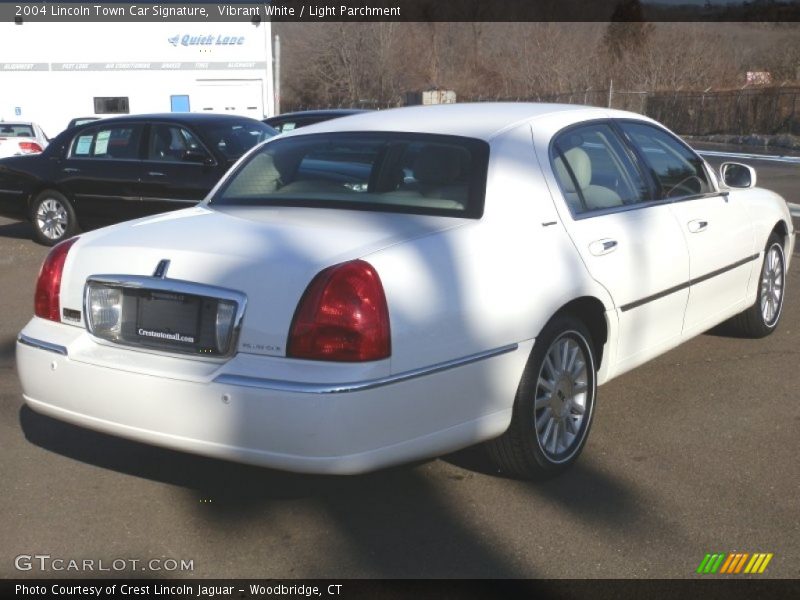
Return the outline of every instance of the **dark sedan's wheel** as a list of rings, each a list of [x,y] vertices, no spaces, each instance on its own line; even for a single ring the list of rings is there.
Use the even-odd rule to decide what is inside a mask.
[[[577,459],[586,441],[591,424],[596,393],[596,377],[594,355],[590,334],[582,322],[567,314],[555,318],[544,328],[536,342],[523,374],[514,404],[511,426],[502,436],[488,443],[489,454],[500,470],[512,476],[531,478],[553,475],[566,469]]]
[[[781,316],[785,287],[785,258],[783,244],[779,236],[773,233],[770,237],[766,246],[762,266],[759,277],[759,288],[756,300],[752,306],[732,319],[730,324],[739,333],[750,338],[759,338],[767,336],[775,330]]]
[[[31,221],[33,225],[35,240],[45,245],[52,246],[63,240],[73,236],[78,230],[77,221],[73,207],[67,198],[62,194],[54,190],[45,190],[38,195],[31,206]]]

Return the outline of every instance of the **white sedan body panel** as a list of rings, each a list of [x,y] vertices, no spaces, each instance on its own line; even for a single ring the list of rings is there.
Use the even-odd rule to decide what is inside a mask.
[[[535,147],[547,182],[560,216],[591,276],[606,289],[613,300],[619,330],[611,360],[614,364],[612,376],[630,369],[680,343],[685,308],[689,295],[688,288],[642,304],[641,300],[678,286],[689,279],[689,257],[681,231],[667,204],[646,209],[614,212],[583,219],[573,219],[560,191],[553,169],[549,165],[549,143],[556,133],[573,123],[568,114],[560,118],[535,120],[532,126]],[[587,118],[606,117],[593,111]]]
[[[131,439],[225,459],[301,472],[349,474],[447,452],[500,434],[509,424],[510,403],[503,410],[475,398],[513,395],[532,343],[521,344],[518,350],[464,366],[361,391],[331,392],[336,386],[291,385],[284,380],[301,370],[303,380],[370,381],[361,368],[338,365],[299,365],[293,374],[286,360],[240,354],[220,368],[188,359],[160,357],[143,353],[131,362],[128,349],[108,348],[104,356],[88,346],[97,344],[78,328],[62,326],[37,318],[23,332],[35,339],[49,339],[67,348],[67,357],[19,343],[17,349],[18,370],[27,403],[38,412],[85,427]]]
[[[23,150],[19,143],[24,142],[32,142],[38,144],[43,151],[48,145],[47,137],[37,123],[24,122],[4,123],[0,121],[0,158],[30,154],[31,152]],[[10,136],[2,132],[4,126],[19,125],[30,128],[33,132],[33,136],[22,136],[13,134]]]
[[[791,264],[795,242],[795,238],[792,231],[792,218],[789,207],[785,200],[774,192],[760,188],[754,188],[743,190],[731,190],[730,195],[731,201],[739,203],[745,210],[745,217],[753,229],[754,251],[763,253],[766,242],[776,223],[788,223],[789,229],[789,234],[785,251],[787,268]],[[756,266],[748,290],[748,300],[755,300],[758,280],[755,275],[759,272]]]
[[[180,450],[295,471],[354,473],[455,450],[500,435],[508,428],[520,378],[542,327],[567,303],[589,301],[601,309],[604,331],[598,384],[636,366],[754,301],[759,260],[755,259],[694,291],[686,282],[723,264],[760,253],[776,222],[792,223],[784,204],[763,189],[731,192],[724,207],[717,202],[680,207],[672,203],[581,219],[571,216],[549,162],[548,143],[561,128],[588,119],[640,116],[604,110],[543,105],[456,105],[442,110],[406,109],[359,115],[304,128],[274,139],[337,131],[412,131],[476,137],[491,145],[483,215],[480,219],[300,207],[201,206],[83,234],[68,253],[61,284],[61,308],[82,312],[80,321],[56,323],[35,316],[22,332],[17,348],[17,364],[26,402],[37,411],[93,429]],[[100,275],[152,276],[162,260],[169,261],[166,281],[199,283],[243,292],[248,298],[235,353],[225,358],[190,356],[123,346],[95,338],[85,329],[83,299],[87,278]],[[294,313],[309,282],[326,267],[355,259],[367,260],[379,275],[386,296],[391,330],[391,356],[380,361],[346,363],[287,358],[286,343]],[[705,219],[711,224],[705,234],[686,234],[686,222]],[[598,240],[616,240],[613,252],[596,252]]]
[[[758,271],[760,263],[755,260],[759,254],[754,247],[754,238],[746,207],[737,195],[722,195],[675,203],[669,206],[681,228],[691,258],[690,278],[693,282],[684,320],[684,333],[690,335],[702,332],[720,321],[744,310],[751,303],[746,303],[748,284],[754,270]],[[721,272],[731,265],[739,265],[734,268]]]
[[[151,276],[161,259],[170,259],[168,278],[214,285],[235,290],[246,290],[249,306],[240,337],[239,351],[284,357],[288,328],[300,297],[313,276],[327,266],[367,255],[381,248],[463,224],[463,220],[419,216],[277,207],[252,209],[232,207],[212,211],[202,207],[193,208],[117,225],[81,237],[75,248],[66,265],[64,277],[68,284],[62,291],[63,307],[78,309],[82,307],[84,282],[91,275],[119,273],[123,264],[125,274]]]

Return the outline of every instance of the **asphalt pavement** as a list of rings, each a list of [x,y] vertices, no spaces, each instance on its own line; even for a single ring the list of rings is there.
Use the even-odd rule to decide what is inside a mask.
[[[600,388],[596,416],[589,442],[575,468],[553,481],[530,483],[495,475],[479,449],[356,478],[294,475],[177,453],[106,436],[40,416],[24,407],[14,364],[15,337],[31,315],[35,278],[46,249],[30,241],[30,225],[0,219],[0,541],[0,577],[68,577],[91,576],[312,578],[393,577],[611,577],[618,578],[691,577],[707,552],[768,552],[775,556],[762,577],[800,577],[800,462],[798,458],[800,422],[800,261],[796,255],[790,270],[784,315],[776,333],[763,340],[736,339],[718,331],[705,334]],[[793,202],[800,199],[799,164],[756,161],[760,185],[774,189]],[[100,562],[110,571],[53,570],[53,559]],[[20,556],[50,555],[25,571],[18,570]],[[191,563],[191,570],[171,570],[171,561]]]

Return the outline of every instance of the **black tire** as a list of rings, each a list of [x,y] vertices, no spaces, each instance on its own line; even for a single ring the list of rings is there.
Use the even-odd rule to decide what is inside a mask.
[[[47,189],[38,194],[31,205],[30,218],[34,231],[34,239],[42,245],[52,246],[75,235],[78,231],[78,224],[74,209],[71,203],[64,195],[57,191]]]
[[[576,461],[584,446],[592,423],[596,393],[596,362],[591,336],[584,323],[570,314],[555,316],[544,328],[537,339],[522,376],[514,402],[512,420],[508,430],[501,437],[486,443],[490,458],[503,473],[519,478],[536,479],[551,477],[567,469]],[[553,361],[547,357],[555,350],[564,346],[578,348],[585,365],[577,377],[567,377],[564,372],[557,379]],[[557,439],[551,436],[563,435],[565,440],[569,440],[568,434],[574,435],[572,441],[566,444],[563,451],[558,451]],[[576,403],[583,402],[582,418],[577,426],[575,419],[580,408]],[[546,407],[536,407],[537,394]],[[546,385],[540,385],[540,375]],[[586,387],[581,397],[579,389]],[[579,366],[576,358],[573,365]],[[548,427],[551,437],[547,438]]]
[[[776,233],[772,233],[765,247],[764,256],[759,274],[758,291],[756,299],[753,305],[729,321],[730,326],[736,334],[752,338],[762,338],[772,333],[776,328],[781,317],[785,294],[786,267],[783,241]],[[771,295],[773,299],[773,313],[768,312],[764,306]],[[773,258],[776,262],[778,271],[776,280],[776,272],[770,262]],[[777,301],[775,297],[776,291],[778,295]]]

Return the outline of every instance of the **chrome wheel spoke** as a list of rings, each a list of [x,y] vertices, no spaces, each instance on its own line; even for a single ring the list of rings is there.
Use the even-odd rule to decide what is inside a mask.
[[[564,420],[564,451],[567,451],[573,444],[577,437],[577,428],[574,432],[570,432],[567,427],[571,420]]]
[[[564,371],[568,373],[572,373],[575,366],[576,360],[580,352],[580,348],[576,345],[571,350],[569,343],[564,343],[564,350],[566,357],[565,366]]]
[[[550,422],[554,424],[551,429],[551,443],[550,450],[553,454],[557,453],[559,429],[559,425],[554,419]]]
[[[576,413],[572,416],[581,416],[586,413],[585,412],[585,406],[584,406],[573,401],[570,408],[573,413]]]
[[[548,371],[551,377],[551,379],[555,380],[558,374],[558,372],[555,367],[550,357],[550,353],[548,353],[545,358],[543,368],[547,368]]]
[[[560,369],[562,373],[567,371],[567,367],[569,359],[569,346],[568,341],[562,340],[559,347],[559,363]]]
[[[545,393],[536,399],[534,405],[535,410],[537,410],[549,407],[552,397],[552,393]]]
[[[543,435],[545,426],[552,420],[552,414],[549,408],[543,410],[541,415],[537,418],[536,423],[536,427],[537,433],[544,437]]]
[[[541,436],[542,444],[546,445],[553,431],[555,422],[554,418],[549,418],[545,429]]]
[[[538,386],[542,387],[548,392],[552,393],[555,386],[555,381],[549,380],[542,376],[540,376],[538,380]]]

